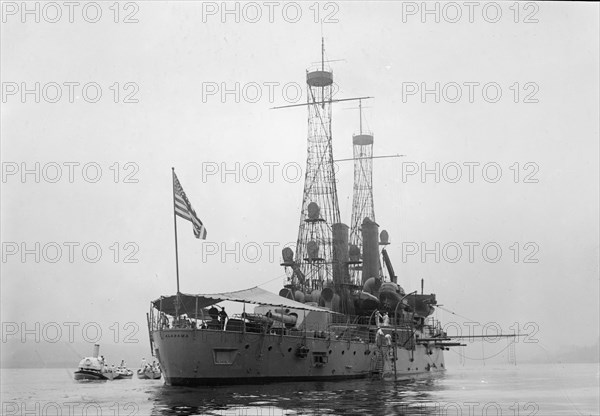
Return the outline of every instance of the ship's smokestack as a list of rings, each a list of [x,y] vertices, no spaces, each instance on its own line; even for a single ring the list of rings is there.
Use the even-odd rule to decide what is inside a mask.
[[[378,278],[380,265],[379,258],[379,228],[377,224],[366,216],[361,226],[363,250],[362,279],[363,285],[369,278],[373,277]]]
[[[98,357],[100,356],[99,351],[100,347],[99,344],[95,344],[93,349],[93,353],[92,356],[94,357]]]
[[[332,225],[333,248],[333,276],[334,286],[340,283],[349,281],[348,263],[349,257],[349,248],[348,244],[349,236],[349,227],[342,223],[336,223]]]
[[[334,296],[334,292],[332,288],[330,287],[325,287],[322,291],[320,297],[320,298],[323,302],[321,303],[327,304],[331,302]]]

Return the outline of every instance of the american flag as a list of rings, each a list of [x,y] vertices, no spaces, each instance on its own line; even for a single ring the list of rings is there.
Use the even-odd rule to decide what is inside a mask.
[[[175,173],[173,171],[174,189],[174,204],[175,214],[180,217],[192,222],[195,237],[201,239],[206,239],[207,232],[202,222],[197,216],[188,199]]]

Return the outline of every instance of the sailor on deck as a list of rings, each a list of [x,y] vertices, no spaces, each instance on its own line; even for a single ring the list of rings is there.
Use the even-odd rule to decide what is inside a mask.
[[[379,311],[380,310],[375,310],[375,314],[374,312],[376,322],[376,326],[379,328],[381,325],[382,318],[383,318]]]
[[[225,307],[222,307],[222,309],[219,313],[219,319],[221,324],[221,328],[224,329],[225,329],[226,321],[228,317],[228,316],[225,310]]]
[[[381,328],[379,329],[378,329],[376,333],[376,337],[375,342],[376,340],[376,345],[379,347],[383,346],[383,342],[385,337],[385,335]]]

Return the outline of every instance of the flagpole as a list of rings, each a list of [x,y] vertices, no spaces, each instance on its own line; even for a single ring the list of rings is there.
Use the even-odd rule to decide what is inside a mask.
[[[173,194],[173,203],[174,225],[175,243],[176,265],[176,270],[177,292],[178,297],[180,292],[179,287],[179,278],[178,255],[177,232],[177,226],[175,206],[175,189],[174,184],[175,180],[174,167],[172,167],[172,172]],[[178,300],[176,303],[176,315],[178,307]]]

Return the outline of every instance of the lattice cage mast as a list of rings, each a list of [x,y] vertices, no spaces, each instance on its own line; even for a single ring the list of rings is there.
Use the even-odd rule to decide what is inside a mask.
[[[358,133],[353,135],[354,182],[353,189],[353,198],[350,233],[350,244],[357,247],[362,253],[362,240],[361,225],[365,218],[375,222],[373,191],[372,169],[373,165],[373,144],[374,140],[371,132],[363,130],[362,109],[362,101],[359,102],[360,129]],[[361,281],[361,266],[355,266],[350,269],[350,274],[352,282],[359,285]]]
[[[307,284],[316,288],[332,278],[332,259],[333,255],[332,238],[332,224],[340,223],[340,217],[333,158],[331,122],[332,116],[333,72],[324,64],[324,56],[319,68],[307,70],[307,91],[308,125],[306,174],[303,195],[303,201],[295,257]]]

